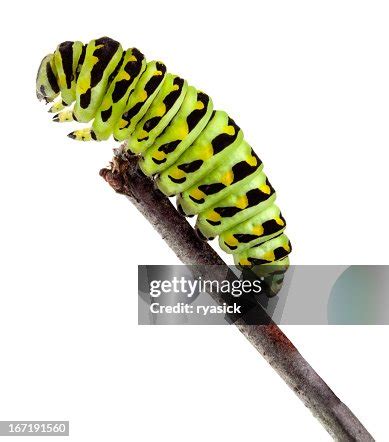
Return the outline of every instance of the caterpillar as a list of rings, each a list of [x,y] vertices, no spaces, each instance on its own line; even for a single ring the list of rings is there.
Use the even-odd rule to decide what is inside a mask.
[[[124,50],[118,42],[106,36],[86,43],[67,41],[59,44],[54,52],[44,57],[39,67],[36,82],[37,99],[52,103],[51,110],[55,122],[92,122],[91,126],[71,132],[68,136],[79,141],[106,140],[112,135],[116,141],[126,141],[126,150],[140,156],[139,167],[145,175],[155,178],[156,185],[167,197],[177,196],[177,209],[185,216],[198,215],[195,228],[201,239],[210,240],[218,236],[220,248],[232,255],[236,266],[262,269],[273,265],[281,275],[288,268],[291,245],[285,233],[286,222],[275,202],[276,194],[263,170],[263,163],[245,139],[242,130],[226,112],[214,109],[212,99],[177,75],[168,72],[164,63],[157,61],[147,62],[143,54],[136,48]]]

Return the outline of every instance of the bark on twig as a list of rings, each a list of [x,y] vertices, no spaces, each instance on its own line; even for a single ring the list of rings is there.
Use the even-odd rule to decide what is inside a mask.
[[[235,324],[239,330],[251,343],[311,411],[335,440],[342,441],[374,441],[374,439],[350,410],[333,392],[308,363],[278,326],[272,322],[268,325],[247,325],[243,319],[239,319]],[[204,241],[200,240],[184,217],[179,214],[168,198],[155,188],[153,180],[143,175],[137,167],[138,158],[134,156],[126,156],[119,152],[115,156],[110,168],[100,170],[100,174],[115,191],[128,197],[137,208],[154,227],[177,256],[184,264],[193,265],[207,265],[220,266],[221,274],[226,274],[226,265],[217,253]],[[214,269],[211,276],[215,277]]]

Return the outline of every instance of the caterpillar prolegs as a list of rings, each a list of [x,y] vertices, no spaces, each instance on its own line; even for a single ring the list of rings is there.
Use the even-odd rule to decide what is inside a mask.
[[[37,97],[53,103],[50,112],[55,112],[54,122],[76,121],[84,124],[92,121],[92,126],[69,133],[70,138],[83,141],[108,139],[111,135],[118,141],[127,141],[127,150],[140,156],[139,166],[145,175],[154,177],[158,188],[167,196],[177,196],[177,208],[185,216],[197,215],[196,230],[202,238],[208,240],[218,236],[220,248],[233,255],[236,266],[258,268],[262,272],[267,268],[282,274],[289,265],[290,241],[284,233],[286,222],[275,202],[276,193],[263,171],[263,164],[244,138],[242,131],[226,112],[214,109],[211,98],[176,75],[167,72],[165,65],[159,61],[146,62],[144,55],[135,48],[124,50],[118,42],[107,37],[103,37],[84,44],[78,41],[61,43],[54,52],[42,60],[37,77]]]

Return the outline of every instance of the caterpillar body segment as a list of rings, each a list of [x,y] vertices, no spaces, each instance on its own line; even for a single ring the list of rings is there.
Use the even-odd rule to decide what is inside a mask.
[[[274,202],[276,195],[266,176],[262,170],[254,174],[251,180],[243,183],[232,193],[203,212],[199,213],[196,224],[196,227],[206,239],[210,239],[216,236],[251,217],[269,206]]]
[[[83,49],[83,43],[79,41],[73,42],[67,41],[59,44],[54,54],[54,60],[56,68],[61,96],[62,106],[66,107],[75,101],[76,97],[76,74],[80,57]]]
[[[110,84],[102,102],[97,112],[93,122],[92,129],[96,136],[97,140],[107,140],[112,134],[114,126],[125,110],[129,96],[135,88],[140,77],[146,68],[146,61],[144,55],[135,47],[124,52],[122,59],[118,66],[117,72]]]
[[[58,112],[52,120],[59,122],[92,122],[91,126],[71,132],[68,136],[79,141],[105,140],[112,136],[119,141],[127,141],[127,150],[140,156],[139,166],[145,175],[154,177],[157,186],[165,195],[177,197],[177,208],[185,216],[197,215],[196,230],[202,239],[212,239],[218,235],[221,249],[234,256],[234,263],[243,268],[249,267],[258,275],[280,275],[275,284],[281,280],[289,264],[290,243],[285,233],[286,222],[275,203],[276,193],[263,170],[263,164],[251,147],[244,139],[243,131],[225,111],[214,110],[211,98],[178,76],[167,72],[166,66],[160,61],[147,62],[143,54],[136,48],[124,50],[117,41],[104,37],[85,44],[78,42],[64,42],[42,60],[37,77],[37,97],[53,103],[50,112]]]
[[[162,172],[157,178],[157,185],[162,192],[168,195],[173,195],[183,192],[198,182],[201,182],[203,177],[222,162],[224,156],[228,154],[228,148],[230,151],[230,155],[235,155],[235,150],[243,139],[243,133],[231,118],[223,111],[214,111],[205,128],[192,144],[185,151],[172,166]],[[192,214],[187,211],[187,215]]]
[[[160,136],[156,139],[151,147],[143,154],[139,164],[142,171],[147,175],[153,175],[162,171],[174,163],[189,147],[201,133],[208,122],[211,116],[213,108],[213,103],[209,96],[202,92],[197,91],[192,85],[188,89],[183,102],[178,112]],[[131,145],[129,148],[132,151]]]
[[[248,268],[256,275],[266,282],[270,291],[270,295],[277,294],[282,287],[285,273],[289,266],[289,255],[292,249],[288,237],[284,234],[280,234],[265,242],[243,251],[234,255],[234,264],[244,270]]]
[[[114,40],[104,37],[99,39],[93,40],[87,45],[85,58],[78,77],[76,85],[76,102],[73,111],[74,119],[79,122],[87,123],[93,119],[106,93],[108,82],[111,76],[121,59],[123,50],[120,44]]]
[[[240,144],[235,147],[233,152],[230,151],[230,155],[224,155],[221,162],[216,169],[210,171],[202,180],[200,184],[196,184],[185,192],[180,196],[180,203],[185,213],[190,214],[199,213],[213,206],[221,200],[241,186],[251,181],[254,176],[253,174],[262,170],[263,164],[253,151],[251,147],[243,140]]]
[[[259,278],[264,281],[268,288],[267,296],[273,296],[279,292],[283,285],[285,274],[289,268],[290,262],[289,257],[284,258],[271,263],[253,264],[255,265],[239,264],[239,258],[234,254],[234,262],[237,267],[241,268],[244,279],[248,279],[250,280]]]
[[[221,182],[214,178],[223,173],[219,169],[208,175],[202,180],[201,184],[197,185],[181,194],[177,198],[177,202],[185,216],[204,215],[209,226],[201,228],[202,224],[199,218],[197,226],[201,232],[203,237],[210,239],[216,237],[217,226],[222,226],[221,218],[231,218],[241,211],[235,205],[246,208],[247,202],[246,192],[239,196],[235,203],[234,199],[235,193],[241,191],[242,187],[246,185],[250,187],[252,182],[261,171],[263,166],[260,166],[255,172],[239,183],[231,184],[231,175],[229,170],[221,177]],[[232,205],[230,204],[234,204],[234,208],[228,209]],[[210,183],[206,183],[209,179]],[[235,225],[235,219],[233,221]]]
[[[285,230],[286,222],[282,215],[280,210],[276,204],[272,204],[266,209],[245,221],[221,233],[219,237],[219,245],[225,252],[237,254],[245,250],[279,235]]]
[[[160,135],[165,128],[170,122],[181,106],[186,94],[188,86],[186,80],[172,74],[167,74],[164,82],[158,94],[148,110],[133,132],[130,136],[128,142],[131,146],[131,150],[135,153],[143,153],[153,144],[158,135]]]
[[[135,128],[137,124],[145,114],[150,106],[162,85],[166,74],[166,67],[163,63],[156,61],[148,63],[144,72],[137,83],[134,90],[130,95],[124,112],[114,128],[114,136],[116,140],[121,141],[127,140]]]
[[[140,77],[146,69],[146,61],[144,55],[135,47],[124,52],[119,63],[110,77],[108,89],[95,116],[92,127],[70,133],[68,137],[85,141],[92,139],[97,140],[106,140],[113,134],[114,127],[125,110],[130,95],[134,90],[136,85]],[[63,119],[63,121],[71,121],[68,119]],[[61,118],[61,113],[58,117]]]
[[[241,266],[248,266],[268,264],[274,264],[275,261],[280,261],[286,258],[291,251],[291,247],[289,239],[284,233],[258,245],[234,255],[235,264]]]

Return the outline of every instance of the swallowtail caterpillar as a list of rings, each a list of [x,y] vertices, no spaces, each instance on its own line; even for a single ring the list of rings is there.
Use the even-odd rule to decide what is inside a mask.
[[[53,103],[49,111],[55,113],[53,120],[57,122],[69,122],[92,123],[90,127],[70,132],[69,137],[80,141],[105,140],[112,135],[116,141],[127,141],[127,149],[140,157],[139,165],[144,174],[154,177],[157,186],[167,196],[177,196],[177,208],[185,216],[197,215],[196,230],[203,239],[212,239],[218,235],[220,248],[233,255],[236,265],[264,270],[270,266],[280,274],[285,272],[289,264],[290,242],[284,233],[286,222],[275,202],[276,194],[262,169],[264,165],[244,138],[242,131],[226,112],[214,109],[211,98],[175,74],[168,73],[164,64],[159,61],[147,62],[143,54],[135,48],[124,50],[119,42],[104,36],[88,43],[66,41],[58,45],[55,51],[43,58],[37,74],[36,89],[38,99]]]

